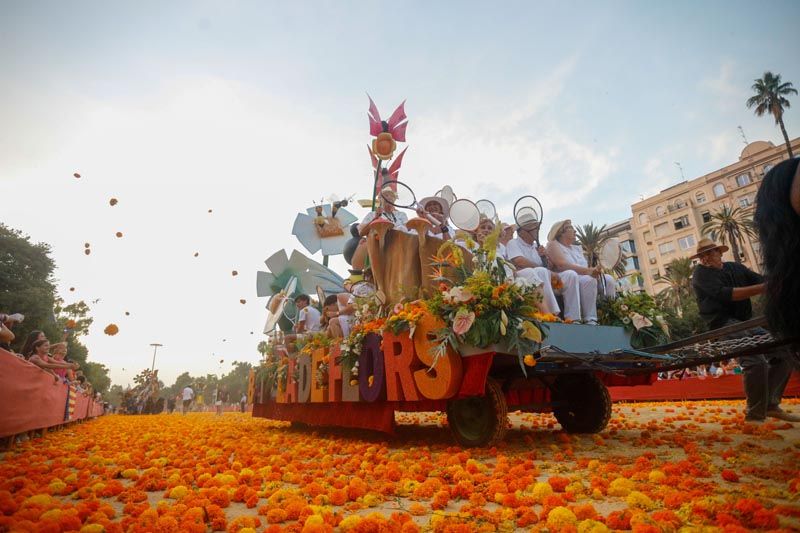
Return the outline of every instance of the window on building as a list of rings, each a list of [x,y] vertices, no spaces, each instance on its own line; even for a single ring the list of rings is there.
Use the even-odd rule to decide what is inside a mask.
[[[648,259],[650,264],[654,264],[657,262],[655,250],[648,250]]]
[[[656,215],[659,216],[663,216],[666,212],[666,211],[663,206],[657,206],[656,209]]]
[[[639,264],[638,257],[634,257],[630,257],[626,259],[625,263],[626,269],[625,267],[626,272],[639,271]]]
[[[635,254],[636,252],[636,248],[635,241],[631,239],[629,240],[622,241],[621,246],[624,251],[629,254]]]
[[[654,229],[656,237],[660,237],[666,235],[669,231],[667,222],[665,222],[655,226]]]
[[[724,184],[721,183],[717,183],[713,188],[713,192],[715,197],[718,198],[725,195],[726,192]]]
[[[681,250],[688,250],[694,247],[696,243],[695,239],[693,235],[689,235],[678,239],[678,244]]]
[[[643,234],[644,242],[647,244],[651,243],[651,235],[650,231],[645,231]]]
[[[644,225],[648,222],[648,218],[646,213],[645,212],[641,212],[638,216],[638,221],[640,225]]]
[[[701,214],[701,215],[703,223],[708,223],[711,219],[711,215],[709,211],[706,211]]]
[[[751,183],[751,180],[749,174],[744,174],[737,176],[736,181],[737,182],[737,186],[742,187],[747,185]]]
[[[702,204],[706,202],[706,197],[705,193],[701,191],[702,192],[697,192],[695,196],[697,204]]]
[[[659,251],[661,255],[667,255],[673,253],[675,250],[674,242],[670,241],[658,245]]]
[[[771,164],[765,164],[762,169],[763,173],[764,174],[768,173],[773,167],[773,165]]]
[[[680,217],[673,220],[675,230],[679,230],[685,228],[689,226],[689,220],[688,215],[685,215]]]
[[[657,270],[655,270],[652,274],[652,279],[655,281],[659,280],[661,276],[659,271]]]
[[[738,199],[739,206],[743,208],[746,208],[751,206],[752,204],[751,200],[749,196],[743,196]]]
[[[676,209],[680,209],[684,207],[686,207],[687,203],[684,199],[677,199],[674,204]]]

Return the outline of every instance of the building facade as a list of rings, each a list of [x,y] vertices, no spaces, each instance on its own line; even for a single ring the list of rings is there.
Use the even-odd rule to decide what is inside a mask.
[[[638,248],[632,226],[632,219],[627,219],[607,226],[606,231],[609,237],[614,237],[618,239],[620,243],[624,253],[625,276],[618,279],[617,284],[619,290],[626,292],[640,292],[644,290],[644,281],[641,273],[640,256],[639,258]]]
[[[762,180],[767,171],[787,156],[785,144],[775,146],[770,142],[756,141],[747,145],[741,153],[739,161],[706,175],[674,185],[653,196],[631,205],[632,218],[614,226],[622,225],[618,230],[620,241],[629,234],[633,237],[627,239],[634,248],[643,287],[650,295],[662,291],[665,285],[657,283],[659,277],[667,272],[667,266],[673,259],[691,256],[695,252],[697,243],[703,236],[701,229],[722,206],[748,208],[753,207],[756,194]],[[740,259],[749,268],[760,272],[758,240],[745,237]],[[800,137],[790,141],[794,152],[800,152]],[[723,261],[734,261],[732,251],[724,253]],[[630,227],[627,231],[624,226],[626,221]]]

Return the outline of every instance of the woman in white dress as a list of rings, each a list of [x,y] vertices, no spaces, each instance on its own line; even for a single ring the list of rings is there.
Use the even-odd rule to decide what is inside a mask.
[[[596,305],[598,290],[598,277],[603,275],[601,267],[589,267],[581,247],[576,244],[576,232],[571,221],[567,219],[555,223],[548,234],[547,255],[550,260],[553,269],[558,272],[573,271],[578,275],[579,297],[582,320],[586,323],[597,324],[597,310]],[[610,283],[605,283],[613,289],[614,285],[612,277]]]

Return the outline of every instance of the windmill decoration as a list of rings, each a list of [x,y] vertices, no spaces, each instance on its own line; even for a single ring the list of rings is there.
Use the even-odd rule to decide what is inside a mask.
[[[405,142],[406,130],[408,122],[404,109],[405,100],[397,107],[388,120],[382,120],[376,105],[368,95],[370,105],[368,112],[370,135],[374,137],[369,150],[375,172],[371,203],[371,209],[375,209],[376,197],[384,182],[391,180],[396,180],[402,160],[407,148],[402,151],[388,169],[382,168],[383,162],[391,160],[397,147],[397,142]]]
[[[307,257],[296,250],[292,251],[291,257],[288,257],[286,251],[281,249],[265,260],[269,272],[257,271],[256,287],[257,297],[270,297],[282,291],[286,291],[287,287],[292,288],[291,294],[285,294],[286,298],[290,300],[298,294],[313,291],[318,285],[328,294],[344,292],[343,279],[337,274],[328,268]],[[282,330],[287,331],[291,329],[291,322],[285,317],[277,322]],[[296,284],[290,284],[291,278],[296,278]]]
[[[349,202],[349,198],[341,200],[331,198],[329,204],[316,204],[312,207],[306,209],[306,213],[298,213],[293,225],[292,232],[308,252],[313,254],[321,250],[323,255],[323,265],[327,266],[328,256],[342,254],[344,246],[350,237],[348,226],[359,219],[345,209]]]

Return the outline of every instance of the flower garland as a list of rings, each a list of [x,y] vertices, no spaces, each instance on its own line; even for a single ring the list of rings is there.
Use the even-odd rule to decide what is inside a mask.
[[[635,348],[642,348],[655,346],[669,341],[669,330],[666,321],[660,312],[654,299],[646,293],[633,293],[627,292],[619,295],[615,299],[598,301],[598,312],[599,322],[604,325],[621,326],[631,333],[631,345]]]

